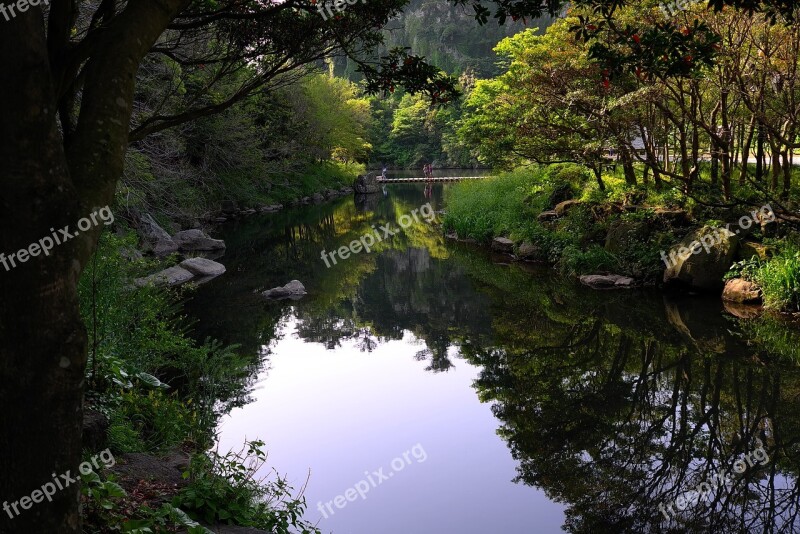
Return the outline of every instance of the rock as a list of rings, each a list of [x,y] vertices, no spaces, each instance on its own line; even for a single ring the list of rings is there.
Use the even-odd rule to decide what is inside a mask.
[[[171,236],[162,228],[158,224],[150,214],[146,213],[137,218],[134,215],[137,232],[140,236],[146,248],[150,250],[157,256],[165,256],[174,253],[178,251],[178,247]]]
[[[527,261],[540,261],[546,259],[544,252],[538,246],[526,241],[520,245],[517,251],[517,256],[520,260]]]
[[[128,260],[132,262],[140,260],[144,257],[142,253],[137,249],[129,247],[121,247],[119,251],[121,256]]]
[[[740,243],[740,247],[737,256],[737,260],[748,260],[756,257],[762,261],[767,259],[774,255],[774,250],[772,247],[752,241],[742,240]]]
[[[324,194],[318,193],[314,193],[312,196],[312,201],[317,204],[324,202],[325,198]]]
[[[551,221],[557,219],[559,216],[557,212],[553,210],[547,210],[539,214],[537,218],[540,222]]]
[[[573,199],[571,200],[566,200],[556,205],[553,211],[560,217],[564,216],[567,212],[578,205],[582,204],[582,201]]]
[[[649,228],[646,222],[618,220],[611,225],[605,240],[605,250],[612,254],[618,254],[625,251],[630,250],[635,243],[641,243],[646,241],[649,235]]]
[[[282,299],[289,298],[294,300],[298,299],[307,294],[305,288],[302,283],[297,280],[293,280],[284,286],[271,289],[263,292],[262,294],[266,297],[272,299]]]
[[[358,194],[370,194],[379,192],[380,190],[376,175],[372,173],[369,173],[365,175],[359,175],[353,183],[353,190]]]
[[[309,204],[312,202],[312,198],[310,196],[306,196],[302,198],[301,201],[304,204]]]
[[[690,233],[677,245],[673,246],[667,254],[668,266],[663,275],[663,282],[668,285],[680,285],[691,288],[709,291],[720,291],[724,286],[723,277],[732,264],[738,251],[739,237],[724,228],[705,226]]]
[[[225,249],[225,245],[224,241],[211,238],[200,230],[195,229],[178,232],[172,239],[181,252],[194,251],[220,250]]]
[[[354,188],[349,186],[344,186],[340,189],[340,193],[344,195],[346,195],[350,194],[354,192]]]
[[[110,423],[108,417],[96,410],[89,408],[85,408],[83,414],[83,421],[82,444],[83,449],[87,449],[93,452],[100,451],[106,448],[107,444],[107,432]]]
[[[457,233],[453,232],[452,232],[445,235],[445,238],[451,240],[458,240],[458,236]]]
[[[331,189],[326,189],[323,193],[324,197],[328,199],[332,198],[338,195],[338,191]]]
[[[762,290],[755,284],[740,278],[727,280],[722,295],[722,299],[726,301],[743,304],[754,304],[761,303],[762,299]]]
[[[569,183],[563,182],[554,187],[548,198],[547,205],[548,207],[553,208],[563,202],[574,198],[574,191],[572,187]]]
[[[215,277],[225,273],[226,269],[225,266],[212,260],[200,257],[195,257],[193,258],[189,258],[180,263],[180,266],[198,277]]]
[[[247,216],[255,214],[257,211],[258,210],[251,208],[247,208],[249,209],[245,209],[240,212],[243,215]]]
[[[223,200],[221,203],[221,211],[226,214],[232,214],[238,212],[237,206],[235,201],[231,200]]]
[[[227,222],[228,219],[225,217],[217,217],[213,219],[212,218],[212,222],[218,223],[222,223]]]
[[[158,482],[174,488],[183,488],[190,482],[182,476],[188,465],[189,459],[187,454],[181,451],[173,451],[163,458],[143,453],[128,453],[120,455],[116,458],[116,463],[111,470],[116,474],[121,485],[128,490],[134,487],[142,480]]]
[[[580,282],[585,285],[594,289],[627,289],[633,287],[636,281],[632,278],[619,275],[610,274],[608,275],[584,275],[579,277]]]
[[[139,278],[134,281],[135,286],[142,287],[151,284],[158,286],[176,286],[192,280],[194,276],[191,272],[179,266],[174,266],[143,278]]]
[[[692,220],[688,212],[684,210],[678,209],[657,208],[653,211],[656,217],[669,226],[684,227],[691,224]]]
[[[491,245],[491,249],[496,252],[510,254],[513,252],[514,242],[508,238],[502,237],[495,237],[492,241]]]

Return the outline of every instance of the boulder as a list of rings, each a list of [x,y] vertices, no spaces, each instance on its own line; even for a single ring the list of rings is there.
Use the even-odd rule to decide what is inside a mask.
[[[172,237],[173,241],[181,252],[220,250],[225,249],[225,245],[224,241],[211,238],[198,229],[192,229],[179,232]]]
[[[570,200],[566,200],[556,205],[553,211],[560,217],[564,216],[568,211],[583,203],[579,200],[572,199]]]
[[[235,201],[231,200],[223,200],[221,203],[221,211],[224,213],[229,215],[238,212],[237,206]]]
[[[174,253],[178,251],[178,247],[171,236],[156,222],[150,214],[146,213],[135,219],[134,223],[137,231],[145,246],[145,248],[151,250],[157,256],[165,256]]]
[[[262,293],[265,297],[278,300],[288,298],[295,300],[298,299],[307,294],[305,288],[302,283],[297,280],[293,280],[284,286],[273,288]]]
[[[513,252],[514,242],[508,238],[502,237],[495,237],[492,241],[491,245],[491,249],[496,252],[504,253],[509,254]]]
[[[542,212],[538,215],[537,219],[541,222],[551,221],[556,219],[559,217],[558,213],[554,210],[547,210]]]
[[[225,266],[212,260],[200,257],[196,257],[192,258],[189,258],[180,263],[180,266],[198,277],[216,277],[226,272]]]
[[[634,287],[636,281],[632,278],[614,274],[602,275],[599,274],[595,275],[584,275],[579,277],[580,282],[585,285],[594,289],[626,289]]]
[[[672,247],[666,255],[667,267],[663,276],[663,282],[668,285],[679,285],[699,290],[718,291],[722,289],[724,284],[723,278],[735,259],[739,244],[739,238],[733,233],[723,228],[705,226],[689,233],[679,244]]]
[[[757,304],[762,302],[762,291],[756,284],[740,278],[727,280],[722,295],[722,299],[726,301],[743,304]]]
[[[646,223],[639,221],[633,221],[617,220],[611,226],[605,240],[605,250],[612,254],[618,254],[630,249],[636,243],[640,243],[646,241],[649,235],[649,228]]]
[[[763,261],[769,259],[774,254],[774,250],[772,247],[752,241],[742,240],[740,243],[740,247],[737,256],[737,260],[749,260],[755,257]]]
[[[369,194],[378,193],[380,190],[376,175],[372,173],[370,173],[363,175],[359,175],[353,183],[353,190],[358,194]]]
[[[325,198],[324,194],[318,193],[314,193],[312,196],[312,201],[316,204],[318,204],[324,202]]]
[[[83,414],[82,448],[94,452],[103,450],[107,445],[107,431],[110,425],[108,417],[102,413],[91,408],[85,408]]]
[[[543,250],[539,247],[527,241],[525,241],[518,247],[517,256],[520,260],[527,261],[540,261],[547,258]]]
[[[174,266],[143,278],[139,278],[134,281],[135,285],[141,287],[151,284],[158,286],[176,286],[192,280],[194,276],[191,272],[179,266]]]
[[[678,227],[684,227],[690,225],[692,221],[691,217],[687,211],[679,209],[657,208],[654,211],[654,215],[666,225]]]

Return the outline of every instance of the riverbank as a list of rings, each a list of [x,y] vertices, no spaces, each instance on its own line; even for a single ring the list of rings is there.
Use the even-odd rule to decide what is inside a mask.
[[[563,274],[580,277],[584,282],[597,288],[647,286],[717,293],[740,304],[762,304],[775,311],[799,312],[800,304],[796,281],[800,278],[797,224],[800,220],[785,208],[755,201],[732,208],[719,209],[702,203],[674,189],[650,190],[629,186],[621,176],[603,176],[604,190],[592,180],[589,170],[577,165],[563,164],[515,170],[493,179],[457,184],[448,190],[443,228],[449,238],[477,242],[518,260],[550,264]]]

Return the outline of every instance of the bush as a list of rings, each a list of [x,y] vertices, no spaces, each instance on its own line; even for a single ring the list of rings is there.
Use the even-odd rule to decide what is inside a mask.
[[[189,486],[173,499],[173,504],[188,512],[192,517],[210,524],[225,524],[264,529],[277,534],[293,532],[297,529],[304,534],[319,534],[319,529],[300,519],[306,508],[305,498],[301,495],[293,496],[292,489],[282,477],[272,481],[257,477],[266,460],[266,454],[262,449],[264,442],[258,441],[245,443],[245,449],[237,453],[231,451],[222,456],[215,451],[193,457],[189,472],[185,474],[189,479]]]

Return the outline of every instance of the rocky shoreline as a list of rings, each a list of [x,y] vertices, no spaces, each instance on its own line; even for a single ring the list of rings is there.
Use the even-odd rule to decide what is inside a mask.
[[[578,206],[586,208],[598,219],[612,214],[635,213],[647,210],[662,229],[668,229],[681,239],[662,252],[663,270],[660,280],[641,280],[634,277],[611,272],[600,272],[579,275],[578,280],[585,286],[599,290],[617,290],[644,287],[658,287],[666,291],[711,294],[718,295],[733,308],[746,307],[745,317],[753,317],[753,310],[762,310],[762,291],[756,284],[741,278],[726,279],[726,275],[735,262],[753,259],[766,260],[775,252],[772,247],[761,242],[753,234],[757,229],[762,237],[775,236],[783,231],[780,221],[794,221],[794,214],[769,212],[753,211],[750,225],[732,230],[732,223],[723,228],[698,224],[686,210],[617,203],[595,204],[574,199],[557,199],[552,208],[543,211],[536,217],[543,226],[553,228],[557,222]],[[494,236],[488,243],[461,237],[452,231],[444,236],[448,239],[490,248],[491,252],[516,261],[552,265],[535,243],[526,240],[516,241],[504,236]],[[647,222],[616,219],[609,226],[607,233],[601,239],[607,252],[616,254],[646,239],[652,231]]]

